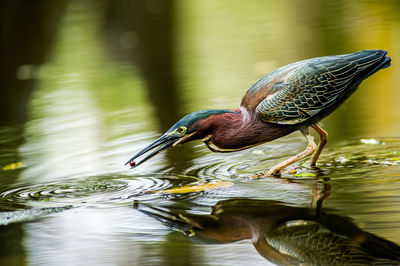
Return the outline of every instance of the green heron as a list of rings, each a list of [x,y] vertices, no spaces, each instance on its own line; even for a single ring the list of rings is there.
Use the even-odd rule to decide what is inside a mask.
[[[318,158],[327,141],[328,133],[317,124],[320,120],[327,116],[337,108],[354,92],[362,81],[379,70],[390,66],[391,59],[384,50],[365,50],[350,54],[314,58],[293,63],[282,67],[268,74],[255,83],[246,93],[242,99],[240,108],[234,109],[210,109],[193,112],[180,120],[158,139],[131,158],[128,162],[132,168],[142,163],[164,149],[194,140],[202,140],[210,150],[217,152],[231,152],[244,149],[280,138],[298,130],[304,135],[307,140],[308,144],[305,150],[264,172],[261,176],[278,175],[282,169],[312,154],[311,166],[315,166]],[[317,147],[309,131],[310,127],[314,128],[320,134],[320,141]],[[134,160],[151,151],[153,151],[136,164]]]

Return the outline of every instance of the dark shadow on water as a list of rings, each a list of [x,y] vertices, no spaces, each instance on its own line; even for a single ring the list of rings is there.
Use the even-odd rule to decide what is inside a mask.
[[[224,244],[246,239],[250,239],[259,254],[270,261],[281,265],[304,264],[318,265],[369,264],[374,263],[384,265],[398,265],[400,261],[400,247],[395,243],[363,230],[356,225],[350,217],[338,215],[332,210],[322,208],[322,203],[316,208],[288,206],[279,201],[244,199],[220,200],[212,209],[211,214],[193,214],[187,211],[173,208],[157,207],[136,202],[133,206],[140,211],[158,220],[170,228],[181,233],[197,242],[207,244]],[[329,193],[328,190],[321,194]]]

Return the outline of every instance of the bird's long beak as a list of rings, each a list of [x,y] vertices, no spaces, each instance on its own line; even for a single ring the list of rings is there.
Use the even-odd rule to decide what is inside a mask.
[[[179,137],[173,136],[166,134],[164,134],[159,138],[134,156],[124,165],[129,164],[130,164],[131,168],[133,168],[137,166],[147,160],[159,153],[161,151],[170,147],[178,140],[179,140]],[[136,163],[133,161],[137,158],[143,155],[152,150],[154,150],[152,152],[140,161]]]

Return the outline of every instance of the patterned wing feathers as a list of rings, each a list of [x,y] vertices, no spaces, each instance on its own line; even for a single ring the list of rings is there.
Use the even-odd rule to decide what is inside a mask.
[[[258,117],[265,122],[284,124],[297,124],[302,122],[317,114],[322,110],[332,105],[341,96],[351,91],[367,76],[379,70],[377,67],[386,54],[384,51],[376,50],[371,50],[348,55],[317,58],[303,61],[294,68],[290,69],[290,72],[281,71],[284,75],[274,84],[269,84],[269,93],[257,106],[255,110]],[[367,71],[373,67],[374,72],[370,73]]]

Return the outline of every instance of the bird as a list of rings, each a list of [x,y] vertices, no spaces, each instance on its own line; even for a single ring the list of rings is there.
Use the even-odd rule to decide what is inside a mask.
[[[328,56],[307,59],[278,68],[263,77],[250,87],[243,97],[239,108],[231,109],[209,109],[196,111],[185,116],[177,122],[159,138],[132,157],[125,165],[129,164],[133,169],[165,149],[195,140],[203,141],[212,152],[233,152],[249,148],[260,144],[278,139],[296,131],[300,131],[307,141],[306,149],[267,170],[255,177],[279,176],[282,170],[293,163],[312,155],[310,165],[312,167],[316,167],[316,163],[328,139],[328,134],[318,123],[335,110],[356,91],[361,82],[381,69],[388,68],[391,64],[391,59],[385,50],[376,49],[372,50],[364,50],[349,54]],[[321,137],[317,146],[314,139],[310,132],[310,128],[314,129]],[[135,162],[136,158],[146,155],[141,161]]]
[[[323,209],[318,210],[309,207],[289,206],[284,202],[268,200],[238,198],[219,201],[212,207],[210,214],[193,213],[189,210],[184,210],[177,207],[165,206],[153,206],[135,201],[134,208],[143,213],[161,222],[168,227],[183,234],[197,243],[220,244],[225,244],[247,239],[251,241],[258,253],[266,259],[278,265],[400,265],[400,245],[359,228],[350,217],[336,214],[337,210]]]

